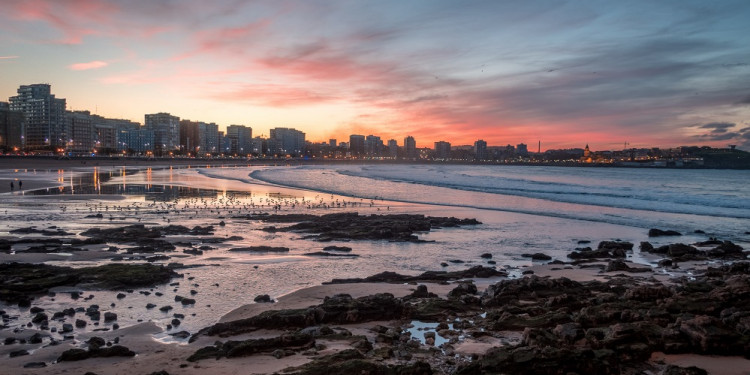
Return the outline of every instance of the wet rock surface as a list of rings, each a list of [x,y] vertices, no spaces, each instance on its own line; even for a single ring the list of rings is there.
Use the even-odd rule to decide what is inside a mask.
[[[451,217],[432,217],[413,214],[373,215],[360,215],[356,213],[340,213],[317,216],[301,214],[279,215],[249,215],[234,218],[257,220],[272,223],[295,223],[289,226],[279,227],[273,226],[264,228],[263,231],[274,232],[281,232],[288,231],[309,234],[308,238],[320,241],[343,240],[387,240],[401,242],[420,242],[416,232],[428,232],[433,229],[482,224],[474,219],[459,219]]]
[[[50,288],[62,286],[74,286],[80,284],[86,284],[93,287],[113,290],[137,287],[144,287],[167,282],[177,275],[172,269],[162,266],[147,264],[110,264],[94,267],[73,268],[40,264],[12,263],[0,264],[0,300],[11,302],[28,301],[40,294],[46,293]]]

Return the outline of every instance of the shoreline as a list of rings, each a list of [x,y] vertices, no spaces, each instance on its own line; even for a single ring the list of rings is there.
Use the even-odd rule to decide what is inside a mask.
[[[556,162],[510,162],[504,161],[428,160],[328,159],[307,159],[303,158],[275,159],[252,158],[248,159],[228,158],[152,158],[130,157],[84,157],[62,158],[46,156],[30,156],[0,155],[0,170],[4,165],[20,162],[19,165],[44,165],[49,168],[60,167],[70,167],[83,165],[106,166],[130,166],[137,165],[146,166],[165,165],[196,166],[215,165],[238,166],[277,165],[385,165],[389,164],[398,165],[466,165],[498,167],[507,166],[582,168],[654,169],[661,170],[750,170],[750,165],[728,165],[721,164],[709,166],[688,164],[681,166],[660,166],[628,162],[614,163]]]
[[[164,370],[171,374],[192,374],[207,373],[230,374],[242,369],[250,369],[256,373],[274,373],[289,367],[315,363],[328,356],[354,349],[369,363],[379,366],[384,364],[410,366],[420,361],[429,363],[435,373],[448,374],[484,361],[487,355],[492,356],[498,350],[510,350],[523,343],[519,348],[532,347],[534,338],[515,326],[510,329],[495,329],[499,315],[493,315],[497,307],[490,304],[484,306],[484,294],[496,284],[536,280],[556,280],[563,277],[573,282],[588,283],[593,280],[602,283],[611,283],[613,288],[629,285],[651,285],[662,284],[667,288],[676,288],[684,278],[693,274],[700,275],[706,267],[732,263],[739,260],[705,260],[694,262],[679,260],[680,268],[672,269],[654,263],[665,255],[638,252],[628,249],[625,263],[617,263],[619,256],[608,255],[601,259],[578,260],[557,257],[552,261],[529,261],[530,267],[502,267],[527,248],[491,250],[495,257],[486,258],[477,254],[454,255],[452,248],[445,256],[447,267],[441,268],[436,261],[427,270],[454,272],[481,265],[506,273],[505,277],[488,278],[472,277],[444,282],[429,281],[378,283],[352,283],[317,285],[301,287],[279,296],[276,303],[252,303],[252,297],[265,291],[255,283],[231,285],[224,276],[206,277],[225,270],[215,265],[237,265],[211,259],[237,244],[209,245],[219,249],[206,250],[205,255],[197,256],[178,252],[185,247],[196,251],[204,243],[195,241],[188,247],[192,234],[181,233],[177,235],[161,236],[170,242],[184,244],[178,250],[136,255],[114,263],[128,264],[143,263],[147,257],[165,255],[172,259],[155,261],[163,265],[173,262],[185,262],[187,267],[175,269],[184,277],[149,288],[134,288],[121,299],[114,296],[119,293],[82,289],[96,297],[83,305],[98,304],[103,313],[117,305],[119,309],[133,306],[132,313],[127,310],[118,310],[123,328],[112,330],[112,322],[92,327],[90,322],[85,332],[74,329],[75,337],[69,340],[58,340],[55,346],[45,335],[41,345],[16,343],[0,346],[0,351],[9,367],[23,374],[52,374],[94,372],[98,375],[132,373],[150,373]],[[209,294],[222,292],[222,288],[236,288],[247,297],[225,302],[234,307],[230,310],[213,316],[214,320],[208,326],[251,319],[272,310],[305,310],[310,306],[318,306],[316,312],[341,293],[350,294],[353,301],[344,303],[342,309],[360,299],[386,292],[393,295],[392,303],[415,306],[416,312],[409,310],[398,317],[387,315],[388,319],[378,320],[362,319],[372,307],[358,308],[346,314],[351,321],[323,323],[335,330],[336,334],[315,338],[315,345],[304,350],[277,348],[262,351],[257,354],[235,358],[205,359],[191,362],[186,360],[200,349],[211,346],[217,341],[255,340],[276,338],[295,334],[301,327],[270,327],[246,331],[226,336],[199,336],[194,343],[188,343],[168,336],[181,330],[177,326],[170,330],[172,317],[183,321],[182,327],[189,326],[190,313],[202,313],[203,304],[210,303]],[[173,224],[187,224],[174,215],[172,224],[160,211],[178,210],[177,204],[170,201],[153,204],[154,213],[145,212],[149,202],[143,202],[137,205],[142,211],[136,214],[113,213],[135,203],[125,200],[126,203],[99,202],[91,213],[105,213],[104,217],[87,219],[72,223],[58,223],[51,219],[43,219],[36,223],[14,223],[13,227],[26,227],[30,224],[38,224],[35,230],[65,230],[75,233],[75,238],[84,238],[78,233],[91,228],[116,228],[136,224],[135,218],[143,217],[147,228],[166,228]],[[256,223],[231,216],[228,210],[237,210],[243,205],[235,202],[232,208],[223,208],[215,196],[209,205],[192,223],[202,225],[214,225],[217,231],[209,236],[203,233],[202,238],[222,239],[241,231],[254,231],[274,224]],[[134,357],[91,358],[79,361],[53,363],[65,350],[91,347],[84,342],[95,335],[113,343],[115,339],[122,345],[138,354]],[[312,250],[319,250],[328,243],[316,243],[300,234],[288,235],[283,232],[269,232],[270,234],[257,236],[270,244],[293,247],[289,257],[303,257]],[[91,244],[86,252],[71,252],[72,262],[52,262],[58,264],[78,262],[100,264],[96,262],[125,255],[123,247],[116,245],[118,253],[109,252],[104,244]],[[654,359],[642,362],[659,370],[665,367],[658,362],[701,366],[706,360],[705,354],[672,354],[664,355],[654,352]],[[241,269],[261,275],[274,267],[293,270],[291,262],[276,265],[252,254],[241,255],[234,259],[245,266]],[[439,348],[437,343],[425,344],[424,332],[436,332],[436,338],[444,338],[435,330],[419,330],[421,323],[446,321],[455,326],[446,333],[445,340],[449,345]],[[334,242],[334,244],[355,247],[353,252],[363,257],[359,260],[338,258],[329,260],[334,267],[349,267],[356,272],[371,254],[362,250],[362,242]],[[518,299],[519,306],[531,313],[547,308],[541,294],[533,293]],[[141,317],[136,315],[147,301],[157,302],[157,308],[167,304],[175,308],[150,321],[148,316]],[[57,312],[66,304],[68,293],[78,288],[65,288],[52,297],[44,296],[45,300],[57,298],[54,304],[45,305],[47,315]],[[0,338],[5,339],[11,336],[29,338],[34,332],[47,335],[49,331],[40,328],[38,323],[12,334],[6,330],[0,331]],[[58,254],[39,253],[24,254],[26,261],[41,262],[67,256],[62,252]],[[192,288],[197,291],[195,307],[181,305],[177,297],[193,296],[187,293]],[[450,238],[452,229],[419,235],[429,240]],[[415,246],[439,246],[439,240],[437,244],[428,243],[405,248],[397,247],[393,254],[407,256],[411,253],[400,254],[403,251],[417,252],[423,249]],[[711,374],[730,375],[740,374],[711,362]],[[82,217],[90,214],[80,203],[70,202],[72,209],[79,207],[82,211],[76,214],[65,214],[60,217]],[[36,316],[23,308],[15,320],[25,323]],[[556,241],[561,254],[572,254],[572,245]],[[291,204],[300,197],[281,198],[264,196],[275,204],[284,200]],[[737,356],[725,357],[739,365],[750,365],[750,361]],[[447,211],[440,207],[431,207],[429,213],[458,212],[464,214],[472,210]],[[387,213],[375,211],[377,207],[360,207],[363,215]],[[374,242],[378,253],[396,245],[380,242]],[[503,311],[515,319],[527,319],[524,314],[514,310]],[[22,366],[34,362],[44,362],[46,367],[31,370]],[[398,331],[398,335],[387,339],[380,335],[388,335],[380,327]],[[476,288],[472,293],[471,288],[457,292],[469,279]],[[27,348],[30,354],[11,357],[11,352]],[[426,293],[435,293],[434,297],[424,294],[417,295],[419,285],[427,286]],[[674,242],[675,238],[655,239],[655,245]],[[202,197],[187,198],[185,204],[196,205]],[[570,304],[568,297],[557,296],[557,303]],[[118,235],[110,234],[105,237],[111,246]],[[400,273],[417,274],[417,269],[400,269]],[[614,234],[601,235],[601,241],[614,235],[621,236],[621,230]],[[426,210],[422,208],[406,207],[403,212]],[[333,211],[313,210],[314,215],[328,214]],[[458,357],[442,355],[442,350],[457,354]],[[154,292],[165,293],[161,299],[154,299]],[[632,263],[636,259],[641,261],[650,256],[654,257],[640,264]],[[463,235],[479,236],[482,232],[467,232]],[[648,265],[649,272],[633,271]],[[557,322],[547,328],[554,334]],[[77,173],[81,173],[92,165],[76,169]],[[59,322],[50,320],[50,325],[59,328]],[[227,227],[219,226],[219,218],[227,223]],[[536,300],[540,305],[531,309],[531,302]],[[88,320],[79,312],[76,319]],[[399,269],[383,264],[382,269]],[[190,328],[188,333],[195,334],[199,330]],[[92,196],[83,196],[82,204]],[[418,336],[421,340],[418,344],[412,341]],[[129,321],[123,314],[133,314]],[[572,295],[579,287],[567,291]],[[124,323],[144,319],[136,324]],[[205,310],[224,307],[216,305]],[[9,253],[4,259],[14,259]],[[528,322],[528,327],[535,327],[533,322]],[[106,329],[110,331],[95,331],[91,329]],[[373,349],[361,341],[365,339]],[[181,213],[182,217],[193,214]],[[297,189],[284,188],[290,192]],[[179,319],[174,314],[185,316]],[[463,323],[456,325],[455,319]],[[314,326],[303,326],[303,330]],[[305,192],[302,197],[312,194]],[[457,263],[449,263],[451,258]],[[335,367],[341,363],[331,363]],[[436,303],[437,309],[430,306]],[[358,272],[359,277],[366,276]],[[562,342],[555,346],[564,346]],[[627,234],[625,240],[631,239]]]

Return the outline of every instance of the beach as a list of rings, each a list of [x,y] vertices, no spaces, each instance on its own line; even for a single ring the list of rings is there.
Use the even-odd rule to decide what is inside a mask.
[[[743,314],[748,296],[736,282],[747,279],[747,270],[705,271],[746,261],[747,234],[732,228],[712,243],[710,233],[685,233],[685,220],[662,229],[679,229],[681,234],[649,236],[649,229],[592,220],[585,216],[575,219],[521,212],[521,208],[504,211],[423,203],[401,195],[398,199],[302,188],[304,173],[320,171],[314,167],[300,170],[258,165],[238,167],[224,163],[196,165],[140,164],[120,161],[92,166],[79,161],[49,160],[37,165],[20,159],[3,166],[0,178],[4,186],[22,179],[24,191],[2,191],[3,239],[8,246],[0,256],[0,263],[21,262],[71,268],[49,271],[89,283],[62,282],[39,289],[40,293],[3,301],[5,329],[0,332],[7,373],[49,374],[93,372],[99,374],[166,373],[275,373],[294,366],[299,373],[315,373],[315,364],[345,371],[347,366],[414,373],[492,373],[497,364],[489,358],[519,357],[522,349],[553,361],[555,353],[532,352],[550,344],[583,355],[583,350],[620,350],[628,356],[616,358],[627,370],[660,372],[672,364],[701,367],[713,374],[745,374],[750,362],[741,356],[745,339]],[[736,310],[707,311],[702,321],[698,311],[671,311],[681,298],[700,299],[698,295],[685,296],[685,285],[696,278],[715,289],[727,284],[738,285],[729,292],[714,291]],[[129,287],[78,268],[110,266],[149,265],[175,274],[163,280]],[[628,318],[604,314],[590,321],[580,318],[589,306],[575,303],[576,297],[589,302],[612,303],[614,308],[637,304]],[[101,357],[90,337],[102,337],[106,347],[124,346],[135,355]],[[270,311],[290,317],[278,326],[258,326],[256,317]],[[746,218],[715,219],[715,227],[741,228]],[[58,360],[69,349],[82,349],[90,359]],[[659,335],[677,331],[659,343],[644,326],[659,325]],[[505,296],[495,288],[516,288],[523,279],[532,286]],[[277,177],[289,171],[299,177],[294,183],[281,184]],[[63,334],[64,325],[78,320],[88,323]],[[705,336],[718,323],[726,336]],[[602,282],[618,292],[603,299]],[[72,315],[52,316],[70,307],[82,308]],[[373,300],[393,305],[392,311],[375,308]],[[254,349],[241,355],[232,340]],[[673,212],[659,214],[666,218],[681,217],[676,203]],[[20,344],[38,332],[42,342]],[[116,320],[93,319],[108,312],[116,315]],[[266,294],[273,304],[253,301]],[[435,218],[478,219],[476,223]],[[727,315],[736,314],[736,320],[714,320]],[[627,334],[616,324],[631,323]],[[192,358],[205,347],[208,356]],[[531,203],[523,203],[524,210],[538,209]],[[545,282],[556,286],[546,295]],[[581,374],[586,370],[566,363]],[[365,279],[388,270],[393,273]],[[726,361],[709,360],[720,354]],[[603,361],[614,361],[609,353]]]

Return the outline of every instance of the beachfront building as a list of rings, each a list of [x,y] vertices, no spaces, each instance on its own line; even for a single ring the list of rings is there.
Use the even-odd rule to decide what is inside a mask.
[[[18,95],[9,98],[9,110],[23,113],[25,117],[25,128],[23,132],[25,147],[32,150],[52,149],[63,148],[67,143],[65,118],[66,100],[58,98],[51,94],[51,86],[47,84],[21,85],[17,91]]]
[[[370,157],[380,157],[384,146],[383,142],[379,136],[372,135],[368,135],[365,139],[365,150],[366,154]]]
[[[351,157],[359,157],[365,154],[365,136],[353,134],[349,138],[349,150]]]
[[[443,141],[439,141],[434,143],[434,159],[442,160],[446,160],[450,159],[451,145],[449,142]]]
[[[67,134],[69,138],[67,144],[66,151],[76,154],[89,154],[94,150],[95,146],[94,127],[91,115],[89,111],[66,111],[66,122]]]
[[[230,149],[231,153],[241,156],[245,156],[251,153],[252,145],[252,128],[244,125],[228,125],[226,135],[230,140],[231,144]]]
[[[268,141],[269,153],[272,154],[281,156],[285,155],[294,156],[299,156],[303,154],[305,149],[305,133],[291,128],[275,128],[270,130],[269,143]]]
[[[411,136],[407,136],[404,140],[404,149],[405,157],[410,160],[414,160],[418,158],[418,154],[416,146],[415,138]]]
[[[488,155],[487,154],[487,142],[481,139],[476,141],[475,140],[473,152],[474,150],[474,156],[475,160],[486,160]]]
[[[396,140],[394,139],[390,139],[387,141],[388,149],[388,154],[390,158],[395,159],[398,157],[398,145]]]
[[[154,152],[155,146],[155,135],[154,131],[143,128],[137,129],[128,129],[120,130],[117,139],[118,147],[124,154],[139,155],[150,155]]]
[[[195,155],[208,155],[219,152],[219,133],[217,124],[186,120],[180,120],[180,146],[183,151]]]
[[[145,126],[146,130],[154,131],[154,153],[158,156],[166,156],[171,152],[179,150],[180,146],[180,128],[179,126],[180,118],[167,113],[148,114],[145,115]]]
[[[15,111],[11,111],[9,103],[5,102],[0,102],[0,149],[14,151],[19,151],[23,148],[25,117],[22,112]]]
[[[522,143],[521,143],[516,146],[516,154],[523,157],[528,156],[528,148],[526,144]]]

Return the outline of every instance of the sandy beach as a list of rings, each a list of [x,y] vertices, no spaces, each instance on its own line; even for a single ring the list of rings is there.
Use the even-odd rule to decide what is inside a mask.
[[[1,333],[3,364],[0,374],[141,373],[195,374],[276,373],[296,367],[295,373],[316,373],[315,366],[342,370],[349,365],[422,374],[426,365],[436,374],[496,372],[496,358],[511,358],[532,350],[540,367],[560,353],[545,353],[539,348],[555,346],[572,358],[588,350],[615,350],[627,371],[610,373],[661,373],[671,365],[700,367],[715,375],[749,374],[750,361],[740,355],[745,335],[726,331],[725,323],[741,332],[744,320],[724,320],[720,328],[725,336],[707,336],[720,317],[746,307],[744,294],[747,270],[711,271],[747,259],[731,242],[716,241],[678,248],[672,238],[649,238],[643,230],[604,225],[597,241],[579,240],[587,232],[571,225],[571,243],[552,255],[485,249],[459,252],[467,236],[474,236],[479,244],[498,230],[482,232],[470,228],[443,229],[438,227],[404,235],[405,243],[382,240],[394,228],[412,226],[392,220],[423,220],[413,212],[476,214],[481,220],[492,219],[490,213],[350,198],[270,185],[255,185],[246,197],[213,192],[209,188],[219,182],[226,191],[243,188],[242,180],[216,180],[215,173],[200,174],[188,160],[173,170],[165,162],[119,161],[106,166],[67,160],[33,161],[1,159],[0,168],[5,215],[15,220],[4,223],[0,263],[16,262],[71,267],[51,270],[63,280],[89,280],[82,285],[62,281],[32,296],[8,294]],[[167,279],[131,286],[113,286],[103,274],[96,284],[89,274],[70,276],[77,268],[149,265],[175,274]],[[62,187],[80,190],[75,178],[95,172],[111,175],[110,185],[122,186],[123,194],[27,195],[30,190]],[[332,225],[325,221],[303,233],[278,229],[327,214],[329,220],[344,218],[342,223],[384,215],[382,220],[317,242]],[[680,301],[702,301],[702,294],[685,294],[686,285],[697,279],[724,303],[736,306],[703,314]],[[123,195],[133,187],[162,185],[204,189],[198,195],[192,190],[157,201]],[[428,268],[403,269],[410,255],[445,246],[449,254],[429,258]],[[400,272],[377,275],[377,283],[363,278],[400,265]],[[665,342],[647,339],[655,323]],[[282,253],[252,253],[259,243]],[[9,192],[8,184],[22,179],[24,191]],[[253,302],[253,298],[269,292],[274,303]],[[571,371],[586,372],[577,365],[554,358]],[[492,225],[510,226],[519,216],[511,216]],[[238,356],[236,345],[260,348]],[[124,166],[150,172],[125,176]],[[18,285],[39,270],[11,279]],[[100,314],[116,312],[115,320],[101,321]],[[696,242],[702,235],[683,235],[680,240]],[[653,242],[651,250],[644,244],[634,245],[639,238]],[[60,360],[73,353],[90,359]],[[357,217],[345,215],[352,207],[363,213]],[[92,344],[94,336],[102,339],[105,345]],[[71,305],[80,311],[62,314]],[[104,357],[110,347],[121,351]],[[300,345],[284,344],[290,340],[302,340]],[[346,280],[320,286],[339,277]],[[63,330],[80,320],[83,325]],[[727,293],[726,284],[738,289]]]

